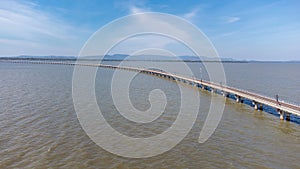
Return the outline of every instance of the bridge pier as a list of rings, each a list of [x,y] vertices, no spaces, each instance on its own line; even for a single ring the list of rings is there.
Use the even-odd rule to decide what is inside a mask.
[[[252,105],[253,104],[255,110],[263,110],[263,105],[262,104],[255,101],[252,101]]]
[[[258,103],[253,101],[254,109],[257,110],[258,110]]]
[[[216,89],[212,88],[211,89],[211,93],[216,93]]]
[[[223,91],[222,90],[222,94],[224,97],[228,97],[228,93]]]
[[[260,104],[259,109],[259,110],[263,110],[263,104]]]
[[[286,121],[290,121],[290,113],[286,112]]]
[[[237,95],[235,95],[236,99],[237,104],[238,103],[241,102],[241,97]]]
[[[284,120],[284,112],[282,110],[278,110],[278,112],[280,115],[280,120]]]

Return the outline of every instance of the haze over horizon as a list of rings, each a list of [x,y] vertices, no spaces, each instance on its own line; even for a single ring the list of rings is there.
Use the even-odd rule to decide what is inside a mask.
[[[242,1],[234,0],[229,2],[219,1],[181,1],[170,0],[165,2],[157,1],[122,1],[118,0],[112,1],[101,1],[93,0],[88,2],[67,0],[60,1],[20,0],[0,1],[0,57],[9,56],[29,55],[42,56],[54,55],[59,56],[77,56],[82,47],[91,35],[101,27],[114,20],[129,14],[134,14],[144,12],[159,12],[166,13],[182,17],[195,25],[207,35],[218,51],[220,56],[224,58],[232,58],[236,60],[256,60],[267,61],[278,60],[282,61],[295,60],[300,60],[300,50],[299,46],[300,42],[300,15],[298,11],[300,6],[300,2],[296,0],[290,0]],[[134,50],[136,44],[143,45],[147,48],[148,43],[140,43],[142,39],[137,38],[128,43],[125,49],[121,47],[116,49],[113,53],[129,54]],[[157,48],[178,50],[176,51],[182,55],[190,55],[168,41],[164,41],[156,44]],[[149,36],[147,41],[152,42],[157,39]]]

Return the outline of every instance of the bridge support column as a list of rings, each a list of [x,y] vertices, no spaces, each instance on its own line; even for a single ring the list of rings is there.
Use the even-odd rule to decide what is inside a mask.
[[[290,121],[290,113],[287,112],[286,115],[286,121]]]
[[[254,109],[257,110],[258,110],[258,103],[254,103]]]
[[[212,88],[211,89],[211,93],[216,93],[216,89]]]
[[[278,112],[280,115],[280,120],[284,120],[284,112],[282,110],[278,110]]]
[[[260,104],[259,106],[259,110],[263,110],[263,104]]]
[[[237,95],[235,95],[236,99],[237,104],[238,103],[241,102],[241,97]]]
[[[224,97],[228,97],[228,93],[223,91],[222,94]]]
[[[255,110],[262,110],[262,104],[259,103],[255,101],[252,101],[252,103],[254,107]]]
[[[205,87],[202,83],[201,88],[204,89],[205,89]]]

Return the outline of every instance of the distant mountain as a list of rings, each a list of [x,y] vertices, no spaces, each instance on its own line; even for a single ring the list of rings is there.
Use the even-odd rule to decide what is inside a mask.
[[[21,56],[17,56],[16,58],[27,59],[75,59],[78,57],[72,56],[51,56],[53,55],[45,56],[39,56],[23,55],[19,55]]]
[[[213,58],[201,56],[200,58],[196,56],[181,56],[175,57],[171,56],[153,55],[139,55],[131,56],[124,54],[116,54],[112,55],[106,55],[101,59],[104,60],[138,60],[157,61],[221,61],[237,61],[231,58]],[[82,59],[99,59],[99,56],[85,56],[87,57],[82,57]]]
[[[140,55],[130,56],[126,54],[116,54],[112,55],[105,55],[102,59],[102,60],[111,61],[120,61],[124,60],[135,61],[176,61],[197,62],[217,62],[221,60],[223,62],[238,62],[247,63],[251,62],[256,63],[256,62],[261,63],[265,63],[263,62],[270,63],[268,62],[281,63],[300,63],[300,60],[282,61],[268,61],[246,60],[237,60],[230,58],[214,58],[202,56],[200,56],[200,58],[196,56],[184,56],[174,57],[158,55]],[[19,55],[21,56],[7,57],[0,57],[0,60],[53,60],[71,60],[73,61],[79,59],[75,56],[56,56],[52,55],[46,56],[41,56],[23,55]],[[80,57],[81,60],[98,60],[100,56],[86,56],[84,57]]]
[[[121,60],[137,61],[186,61],[196,62],[203,61],[210,61],[214,62],[216,61],[235,62],[240,62],[231,58],[220,58],[222,59],[217,58],[213,58],[201,56],[202,57],[192,56],[181,56],[175,57],[171,56],[155,55],[138,55],[130,56],[126,54],[115,54],[113,55],[105,55],[102,59],[102,60],[113,61],[123,61]],[[47,56],[38,56],[24,55],[20,55],[22,56],[10,57],[4,57],[0,58],[1,59],[8,59],[37,60],[74,60],[78,59],[77,57],[73,56],[55,56],[51,55]],[[81,60],[98,60],[100,56],[87,56],[83,57],[78,58]]]

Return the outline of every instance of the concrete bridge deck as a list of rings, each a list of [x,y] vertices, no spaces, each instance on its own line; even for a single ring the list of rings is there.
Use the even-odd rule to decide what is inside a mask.
[[[54,64],[58,65],[87,66],[100,67],[125,70],[138,72],[152,75],[161,77],[180,82],[195,86],[205,90],[209,90],[214,93],[218,93],[223,95],[224,97],[228,97],[229,94],[234,95],[236,102],[243,102],[243,99],[246,99],[252,101],[253,107],[257,110],[263,110],[263,105],[275,108],[280,115],[280,119],[283,120],[285,115],[286,120],[290,120],[290,114],[296,115],[300,117],[300,106],[293,104],[275,100],[275,99],[265,96],[260,95],[256,93],[250,92],[235,88],[203,80],[193,78],[185,77],[157,70],[138,68],[121,66],[117,66],[100,64],[78,63],[72,62],[67,62],[39,61],[16,60],[12,60],[8,62],[14,63],[18,63],[41,64]]]

